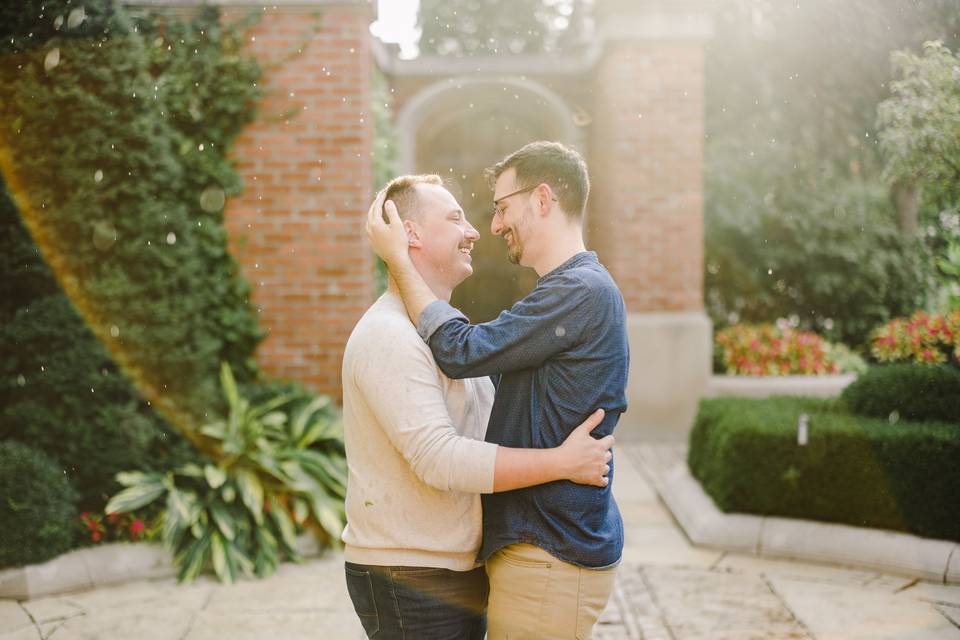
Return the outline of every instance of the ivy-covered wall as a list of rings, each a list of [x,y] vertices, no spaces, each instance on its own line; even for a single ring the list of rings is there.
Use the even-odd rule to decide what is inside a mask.
[[[113,475],[124,469],[165,469],[201,455],[190,442],[198,425],[223,409],[218,380],[220,361],[228,362],[242,383],[258,378],[253,352],[263,335],[249,299],[251,291],[228,250],[223,210],[226,198],[239,192],[242,184],[227,155],[235,137],[254,116],[259,95],[259,63],[241,49],[242,24],[222,26],[216,9],[205,9],[188,21],[142,11],[126,10],[108,0],[77,3],[44,0],[4,4],[0,17],[0,346],[0,440],[25,442],[56,462],[78,492],[77,507],[101,510],[107,497],[118,490]],[[5,503],[0,519],[17,518],[16,509]]]

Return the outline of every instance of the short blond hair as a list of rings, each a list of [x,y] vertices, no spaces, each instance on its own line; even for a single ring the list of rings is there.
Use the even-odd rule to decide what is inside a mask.
[[[440,176],[433,174],[420,174],[418,175],[405,175],[394,178],[386,185],[384,201],[392,200],[396,206],[401,219],[416,219],[419,206],[418,198],[415,186],[419,184],[430,184],[444,186],[443,180]]]

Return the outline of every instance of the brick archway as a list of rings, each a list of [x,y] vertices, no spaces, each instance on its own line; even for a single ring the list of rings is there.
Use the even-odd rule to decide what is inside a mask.
[[[402,142],[402,173],[436,173],[442,176],[481,236],[474,250],[474,275],[455,290],[452,302],[474,321],[487,321],[524,296],[536,283],[536,273],[507,262],[502,241],[489,232],[492,215],[490,199],[491,192],[483,174],[484,169],[521,145],[537,139],[561,140],[578,147],[584,137],[574,123],[572,109],[556,94],[542,85],[523,78],[499,77],[494,78],[468,78],[435,83],[422,90],[405,103],[397,119],[397,130]]]

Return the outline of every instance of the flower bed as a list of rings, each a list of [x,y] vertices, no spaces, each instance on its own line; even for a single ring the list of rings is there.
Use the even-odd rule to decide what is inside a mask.
[[[813,332],[797,330],[784,322],[774,324],[737,324],[717,332],[715,339],[715,368],[730,375],[764,376],[821,375],[861,371],[865,366],[860,358],[843,345],[830,343]]]

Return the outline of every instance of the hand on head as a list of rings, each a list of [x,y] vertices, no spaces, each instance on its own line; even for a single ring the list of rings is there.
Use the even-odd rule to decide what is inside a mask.
[[[384,199],[386,194],[385,190],[380,192],[368,211],[366,227],[367,234],[374,252],[379,256],[389,265],[408,258],[408,235],[393,201]],[[385,212],[387,220],[383,220]]]

